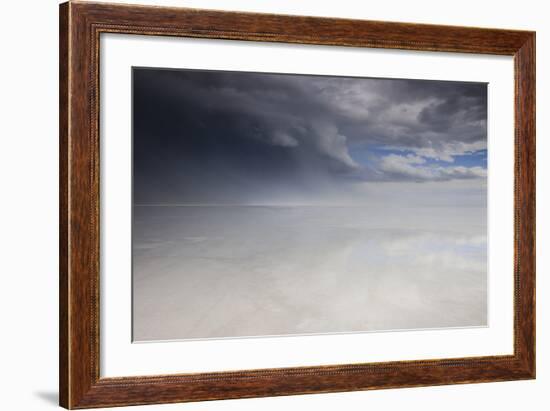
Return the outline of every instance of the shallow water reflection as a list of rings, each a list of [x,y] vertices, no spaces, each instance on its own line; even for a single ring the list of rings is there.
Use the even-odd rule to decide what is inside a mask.
[[[133,282],[134,288],[134,339],[138,341],[153,340],[347,332],[426,328],[484,326],[487,320],[487,255],[485,211],[478,208],[409,208],[325,207],[186,206],[182,207],[146,206],[134,208]]]

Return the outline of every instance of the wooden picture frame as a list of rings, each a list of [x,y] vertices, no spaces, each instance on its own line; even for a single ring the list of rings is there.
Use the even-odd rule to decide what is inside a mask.
[[[291,16],[198,10],[194,9],[70,2],[60,5],[60,347],[60,405],[70,409],[316,393],[529,379],[535,378],[535,32]],[[99,54],[101,33],[108,33],[262,41],[444,52],[476,53],[513,56],[515,76],[515,136],[514,355],[323,366],[118,378],[100,378],[99,365],[99,252]]]

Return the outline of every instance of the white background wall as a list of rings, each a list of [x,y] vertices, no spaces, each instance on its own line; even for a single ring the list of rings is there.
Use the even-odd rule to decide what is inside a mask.
[[[58,298],[57,281],[57,194],[58,147],[57,142],[58,108],[57,87],[58,19],[57,0],[5,1],[2,6],[0,84],[0,196],[0,272],[3,282],[0,288],[1,319],[0,372],[1,385],[0,408],[8,410],[29,410],[55,409],[57,401],[57,302]],[[550,362],[548,349],[550,336],[550,257],[549,242],[550,218],[546,210],[550,209],[550,162],[544,158],[550,153],[549,132],[550,92],[550,32],[548,2],[537,0],[495,1],[463,0],[459,2],[390,0],[373,2],[346,0],[331,1],[253,0],[149,1],[143,3],[181,5],[205,8],[431,23],[537,30],[537,83],[538,218],[537,252],[538,256],[537,313],[538,378],[531,381],[300,396],[144,407],[157,410],[218,410],[343,409],[347,410],[384,409],[462,410],[466,409],[531,410],[547,410],[550,402]]]

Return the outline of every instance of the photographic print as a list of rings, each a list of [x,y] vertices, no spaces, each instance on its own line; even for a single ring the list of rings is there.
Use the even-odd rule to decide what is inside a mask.
[[[176,340],[367,332],[487,326],[487,83],[217,71],[134,67],[132,71],[133,93],[133,222],[132,233],[133,341],[138,342]]]
[[[532,31],[176,8],[66,1],[59,8],[59,401],[65,409],[107,407],[534,379],[536,375],[536,203],[536,33]]]

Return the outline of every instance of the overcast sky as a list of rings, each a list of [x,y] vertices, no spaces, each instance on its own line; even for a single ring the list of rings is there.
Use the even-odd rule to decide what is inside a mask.
[[[458,188],[476,196],[475,203],[485,201],[487,165],[487,85],[483,83],[333,77],[214,71],[168,70],[133,68],[134,97],[133,137],[134,157],[134,203],[139,204],[312,204],[345,201],[368,202],[373,193],[394,190],[437,194],[438,189],[447,196]]]

